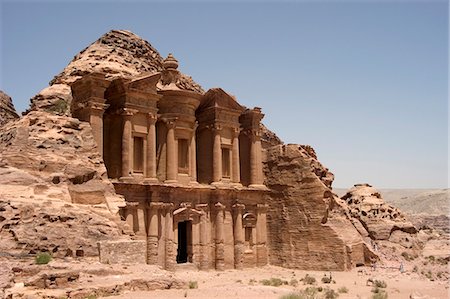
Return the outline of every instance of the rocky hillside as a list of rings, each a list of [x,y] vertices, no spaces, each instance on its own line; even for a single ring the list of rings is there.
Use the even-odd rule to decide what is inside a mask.
[[[31,105],[30,110],[46,110],[55,113],[69,115],[70,102],[72,97],[69,85],[82,76],[94,72],[101,72],[106,74],[106,77],[111,79],[119,77],[127,78],[147,73],[151,73],[158,72],[163,70],[163,58],[155,48],[149,43],[133,33],[125,30],[113,30],[105,34],[74,57],[67,67],[50,82],[50,87],[43,90],[31,99]],[[204,92],[200,85],[193,81],[191,77],[181,74],[176,84],[179,88],[194,91],[200,93]]]
[[[7,94],[0,90],[0,127],[12,120],[19,118],[19,117],[15,109],[11,98]]]

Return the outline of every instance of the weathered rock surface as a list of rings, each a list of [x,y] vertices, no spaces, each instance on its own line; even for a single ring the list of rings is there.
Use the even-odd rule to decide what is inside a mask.
[[[38,199],[59,199],[70,203],[89,204],[93,205],[98,204],[106,205],[113,214],[117,214],[119,206],[124,204],[123,198],[116,195],[113,186],[107,178],[106,169],[93,137],[89,124],[81,122],[77,119],[61,116],[56,116],[49,113],[35,111],[14,122],[5,125],[0,131],[0,181],[2,185],[0,196],[9,199],[28,197]]]
[[[0,252],[4,255],[11,257],[32,254],[40,252],[50,252],[54,257],[77,256],[98,256],[97,241],[111,240],[123,238],[121,229],[113,215],[105,209],[82,205],[67,204],[59,200],[34,200],[29,198],[8,200],[0,195],[0,239]]]
[[[43,110],[58,114],[67,114],[72,97],[69,85],[84,75],[95,72],[104,73],[108,79],[112,80],[119,77],[126,78],[136,77],[143,74],[159,72],[163,71],[163,59],[157,50],[149,43],[133,33],[126,30],[113,30],[105,34],[74,57],[67,67],[50,82],[50,87],[43,90],[37,95],[31,99],[31,105],[30,110]],[[200,85],[193,81],[191,77],[181,73],[175,84],[178,88],[192,91],[200,93],[204,92]]]
[[[342,198],[347,204],[352,217],[360,221],[373,240],[389,240],[395,243],[401,243],[401,240],[412,234],[415,234],[417,231],[413,224],[407,220],[406,216],[398,209],[384,202],[379,192],[374,188],[368,184],[357,184],[346,193]]]
[[[12,99],[7,94],[0,90],[0,127],[12,120],[19,118],[19,117],[16,111],[12,102]]]
[[[266,126],[261,123],[260,127],[261,131],[261,144],[263,149],[264,149],[277,145],[283,144],[283,142],[273,131],[269,130]]]
[[[265,185],[271,189],[268,213],[268,241],[270,252],[270,264],[286,267],[316,270],[344,270],[356,265],[366,263],[372,255],[362,238],[345,214],[345,210],[336,205],[334,196],[331,191],[332,176],[318,161],[311,147],[290,144],[274,146],[267,149],[265,164]]]

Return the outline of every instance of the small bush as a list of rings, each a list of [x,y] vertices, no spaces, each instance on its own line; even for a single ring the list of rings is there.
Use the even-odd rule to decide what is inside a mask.
[[[47,264],[52,260],[52,256],[49,253],[45,252],[41,252],[43,253],[39,253],[35,258],[36,265],[37,264]]]
[[[198,284],[197,281],[189,281],[189,289],[196,289],[198,288]]]
[[[381,280],[374,280],[373,285],[378,288],[386,288],[387,286],[386,282]]]
[[[308,274],[307,273],[303,279],[302,277],[303,284],[307,284],[311,285],[316,283],[316,279]]]
[[[256,280],[252,278],[252,279],[249,280],[249,285],[254,285],[256,282]]]
[[[290,286],[297,287],[298,285],[298,280],[296,279],[291,279],[291,281],[289,283]]]
[[[282,299],[305,299],[307,298],[302,295],[298,293],[292,293],[285,295],[279,298]]]
[[[381,290],[377,288],[378,291],[376,292],[374,292],[373,296],[372,294],[372,299],[388,299],[388,294],[383,290]],[[373,293],[373,290],[372,291]]]
[[[339,294],[334,290],[330,288],[326,288],[324,293],[324,297],[322,298],[327,299],[335,299],[339,297]]]
[[[321,278],[322,283],[324,283],[328,284],[332,282],[332,278],[325,275]]]
[[[344,287],[340,287],[338,290],[338,293],[348,293],[348,291],[349,291],[347,287],[343,286]]]
[[[273,278],[269,279],[264,279],[259,282],[262,284],[268,286],[273,286],[277,287],[283,285],[283,284],[286,285],[289,283],[285,280],[283,280],[279,278]]]

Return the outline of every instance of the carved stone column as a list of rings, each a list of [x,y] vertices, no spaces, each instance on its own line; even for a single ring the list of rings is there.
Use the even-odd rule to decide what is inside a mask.
[[[208,238],[208,231],[210,230],[210,226],[208,214],[208,204],[196,204],[196,209],[201,211],[202,213],[200,217],[200,234],[199,238],[200,248],[200,257],[199,270],[205,270],[209,268],[209,256],[210,254]]]
[[[265,204],[258,204],[257,207],[256,231],[256,248],[257,262],[257,266],[263,266],[267,264],[267,224],[266,217],[268,206]]]
[[[165,206],[165,269],[169,271],[174,271],[175,267],[175,260],[176,259],[175,252],[174,243],[173,220],[173,204],[168,202]]]
[[[158,228],[159,224],[158,222],[159,214],[159,210],[162,206],[162,203],[150,202],[148,209],[148,218],[147,241],[147,264],[152,264],[156,265],[158,262]]]
[[[135,234],[141,238],[139,239],[145,239],[147,234],[146,233],[145,213],[146,207],[141,204],[139,204],[136,208],[137,228]]]
[[[240,167],[239,146],[239,129],[234,129],[233,133],[232,148],[232,174],[231,181],[234,183],[240,183]]]
[[[147,150],[146,173],[146,181],[157,181],[156,176],[156,130],[155,125],[157,118],[153,113],[148,113],[148,125],[147,146]]]
[[[225,257],[224,256],[224,210],[225,206],[224,205],[220,203],[215,203],[216,212],[215,235],[215,260],[216,270],[224,270],[225,263],[224,262]]]
[[[245,207],[242,203],[233,205],[234,215],[234,225],[233,229],[234,239],[234,261],[235,269],[242,269],[243,267],[244,242],[244,232],[242,222],[242,214]]]
[[[189,160],[190,173],[189,171],[190,175],[191,182],[196,182],[197,180],[197,170],[196,151],[196,129],[198,125],[196,124],[195,123],[193,130],[191,138],[189,150],[190,150],[189,154],[190,162]]]
[[[121,114],[123,117],[123,121],[122,144],[122,179],[130,178],[131,166],[131,148],[132,130],[132,126],[131,119],[134,111],[130,110],[131,109],[124,108]]]
[[[260,136],[260,132],[257,130],[252,130],[250,136],[251,140],[250,159],[250,187],[259,187],[263,186],[262,160],[262,150]]]
[[[222,155],[221,142],[221,138],[220,134],[221,128],[220,126],[215,126],[213,129],[214,138],[213,145],[213,182],[216,183],[220,182],[222,178]]]
[[[89,103],[89,120],[92,130],[94,136],[94,140],[96,141],[99,153],[103,156],[103,115],[105,110],[109,105],[104,104],[106,100],[96,98],[96,102]]]
[[[137,202],[126,202],[125,211],[125,216],[124,214],[127,223],[132,231],[134,232],[135,226],[135,219],[136,209],[139,203]]]
[[[175,138],[175,132],[174,132],[176,124],[175,120],[166,120],[167,131],[167,135],[166,142],[167,147],[166,170],[166,183],[172,183],[177,182],[177,162],[176,164],[177,158],[177,148]]]

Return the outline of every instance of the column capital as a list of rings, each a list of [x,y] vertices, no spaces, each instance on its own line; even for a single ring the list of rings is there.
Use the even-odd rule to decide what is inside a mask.
[[[150,202],[149,204],[148,202],[147,208],[154,209],[162,209],[164,205],[164,203],[160,202]]]
[[[215,124],[211,126],[212,131],[216,133],[220,133],[220,130],[221,132],[223,128],[222,125],[219,124]]]
[[[195,205],[195,207],[197,210],[201,210],[206,211],[208,209],[209,205],[205,203],[203,204],[199,204]]]
[[[232,129],[232,133],[234,138],[238,137],[241,131],[241,128],[233,127]]]
[[[147,117],[149,124],[154,125],[156,123],[157,119],[157,115],[155,113],[151,113],[151,112],[147,114]]]
[[[129,108],[122,108],[120,111],[120,113],[121,115],[126,117],[130,117],[136,113],[138,112],[138,110]]]
[[[214,205],[217,210],[223,210],[225,209],[225,205],[221,204],[223,203],[218,202],[216,203],[214,204],[216,205]]]
[[[175,128],[177,119],[178,119],[177,117],[173,117],[169,118],[165,117],[160,119],[165,123],[165,124],[168,128],[173,129]]]
[[[257,207],[257,211],[259,212],[263,212],[263,213],[267,212],[268,208],[268,205],[266,204],[257,204],[256,207]]]
[[[124,204],[126,204],[126,208],[131,209],[136,209],[138,207],[139,203],[140,202],[128,202],[128,201]]]
[[[171,212],[174,208],[174,204],[172,203],[163,203],[162,206],[162,208],[166,210],[167,212]]]
[[[245,209],[245,205],[243,204],[237,203],[232,206],[232,207],[234,210],[241,211]]]

